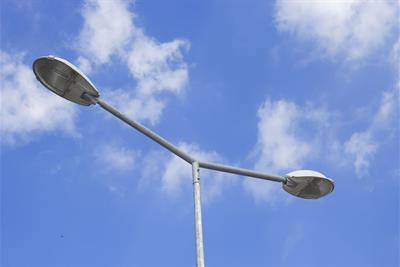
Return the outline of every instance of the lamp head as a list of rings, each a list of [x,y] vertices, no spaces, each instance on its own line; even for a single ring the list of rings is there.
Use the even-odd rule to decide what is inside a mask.
[[[322,174],[318,172],[309,170],[298,170],[286,174],[287,182],[283,184],[283,189],[287,192],[295,196],[307,199],[317,199],[326,195],[332,192],[334,188],[334,182]]]
[[[33,62],[33,70],[37,79],[47,88],[56,94],[68,100],[78,104],[88,106],[93,104],[90,100],[82,98],[83,94],[88,94],[94,97],[99,97],[99,93],[92,83],[78,68],[71,63],[61,58],[50,56],[43,57],[40,57]]]

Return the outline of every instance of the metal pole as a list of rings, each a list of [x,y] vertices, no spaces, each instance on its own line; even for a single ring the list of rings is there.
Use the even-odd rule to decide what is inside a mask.
[[[202,224],[201,208],[200,183],[200,170],[199,163],[196,161],[192,163],[193,185],[194,204],[195,210],[195,230],[196,252],[196,267],[204,267],[204,247],[203,243]]]

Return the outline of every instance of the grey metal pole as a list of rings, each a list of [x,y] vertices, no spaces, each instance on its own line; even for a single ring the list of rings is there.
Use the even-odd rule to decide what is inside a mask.
[[[194,204],[195,212],[195,229],[196,251],[196,267],[204,267],[204,248],[203,241],[202,226],[201,203],[200,180],[200,170],[199,163],[196,161],[192,163],[193,185]]]
[[[200,180],[200,167],[213,170],[257,178],[277,182],[286,183],[287,178],[283,176],[272,175],[241,168],[220,164],[213,163],[209,162],[199,161],[192,157],[157,134],[139,123],[129,118],[101,99],[84,93],[83,98],[90,101],[94,104],[99,104],[104,109],[151,139],[192,165],[193,185],[193,190],[195,214],[195,230],[196,252],[196,267],[204,267],[204,250],[202,228],[201,203]]]
[[[331,192],[334,186],[333,181],[321,174],[310,171],[306,174],[302,171],[297,171],[298,176],[281,176],[262,173],[255,171],[226,165],[200,161],[194,158],[154,132],[137,122],[131,119],[110,105],[100,99],[98,91],[86,77],[77,68],[67,61],[53,56],[38,58],[33,65],[33,69],[37,79],[46,87],[55,93],[68,100],[83,105],[98,104],[105,110],[109,112],[124,122],[159,144],[185,161],[192,165],[193,189],[195,216],[196,267],[204,267],[204,250],[202,228],[201,203],[200,180],[200,168],[204,168],[224,172],[252,177],[277,182],[283,183],[284,190],[293,195],[305,198],[318,198]],[[61,63],[65,71],[72,73],[73,78],[68,80],[75,83],[78,76],[81,81],[71,88],[71,83],[65,84],[56,84],[53,79],[57,75],[61,75],[56,67]],[[293,188],[288,189],[289,183],[295,178],[300,180],[299,185],[293,191]],[[39,60],[44,60],[47,65],[43,70],[41,67],[36,68]],[[319,183],[321,180],[324,184],[318,186],[317,191],[315,188],[315,178]],[[49,60],[55,60],[57,64],[47,64]],[[306,181],[312,177],[312,182]],[[322,189],[327,186],[329,189]],[[307,191],[304,192],[305,186]],[[82,101],[83,99],[89,102]]]

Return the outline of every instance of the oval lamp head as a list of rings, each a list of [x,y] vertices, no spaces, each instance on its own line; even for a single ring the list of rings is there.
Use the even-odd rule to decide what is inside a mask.
[[[283,189],[287,192],[295,196],[307,199],[317,199],[326,195],[332,192],[334,188],[334,182],[322,174],[318,172],[309,170],[300,170],[291,172],[286,175],[287,182],[283,184]]]
[[[52,56],[44,56],[46,57],[41,57],[35,60],[33,64],[33,70],[37,79],[47,88],[58,95],[77,104],[88,106],[94,103],[82,98],[82,95],[86,93],[94,97],[99,97],[99,93],[92,83],[76,66],[64,59]]]

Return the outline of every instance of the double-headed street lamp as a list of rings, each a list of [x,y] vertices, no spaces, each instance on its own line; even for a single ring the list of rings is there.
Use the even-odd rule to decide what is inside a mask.
[[[208,169],[251,177],[282,183],[282,186],[285,191],[295,196],[307,199],[317,199],[326,195],[333,191],[334,187],[334,182],[319,172],[307,170],[300,170],[291,172],[283,176],[273,175],[236,167],[198,160],[180,149],[149,129],[137,122],[129,118],[107,103],[100,99],[100,94],[93,84],[78,68],[66,60],[52,56],[47,56],[36,59],[33,64],[33,70],[38,80],[51,91],[64,98],[78,104],[88,106],[97,104],[107,111],[159,144],[173,153],[188,163],[192,165],[194,199],[195,221],[196,261],[196,267],[204,267],[204,254],[202,230],[201,205],[200,192],[200,168]]]

